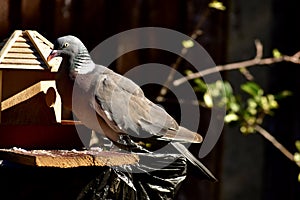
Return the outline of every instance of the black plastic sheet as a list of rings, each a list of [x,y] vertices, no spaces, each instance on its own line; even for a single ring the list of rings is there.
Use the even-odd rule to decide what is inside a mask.
[[[137,165],[129,166],[122,166],[111,168],[108,167],[104,170],[87,185],[78,196],[78,200],[105,200],[109,199],[120,200],[146,200],[151,199],[160,200],[173,199],[182,182],[183,182],[186,177],[187,163],[186,159],[182,156],[177,154],[159,154],[139,153],[140,160]]]

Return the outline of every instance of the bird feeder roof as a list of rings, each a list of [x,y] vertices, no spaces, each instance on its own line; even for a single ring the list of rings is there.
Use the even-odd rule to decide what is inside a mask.
[[[53,47],[53,44],[40,34],[36,31],[28,30],[23,31],[19,30],[16,30],[9,39],[0,43],[0,70],[3,69],[47,69],[51,68],[51,71],[56,70],[60,64],[61,60],[60,58],[53,59],[48,64],[47,57],[50,53]]]

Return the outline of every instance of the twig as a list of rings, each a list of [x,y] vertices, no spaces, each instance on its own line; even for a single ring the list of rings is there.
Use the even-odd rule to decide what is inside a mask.
[[[256,60],[260,60],[262,58],[263,54],[263,47],[262,43],[258,40],[255,40],[256,54],[255,58]],[[240,72],[244,75],[246,79],[250,81],[254,79],[254,77],[246,67],[241,67],[240,70]]]
[[[188,75],[188,76],[175,80],[173,83],[174,86],[178,86],[187,81],[193,79],[202,77],[210,74],[219,72],[227,70],[231,70],[250,67],[253,66],[261,66],[268,65],[285,61],[286,62],[291,62],[296,64],[300,64],[300,51],[296,53],[292,56],[283,55],[279,57],[262,58],[262,47],[260,47],[259,43],[256,42],[256,47],[257,53],[255,58],[248,60],[224,65],[220,65],[210,68],[194,73]]]
[[[279,142],[267,131],[260,126],[258,125],[256,125],[255,128],[255,130],[259,133],[266,139],[272,143],[273,145],[274,146],[290,160],[291,160],[291,161],[296,163],[298,167],[300,167],[300,163],[296,162],[295,162],[293,154],[291,153]]]
[[[263,55],[263,46],[261,42],[259,42],[261,41],[256,39],[254,42],[255,42],[256,51],[256,55],[255,59],[259,60],[262,59]]]
[[[157,96],[156,101],[160,102],[164,101],[164,97],[166,94],[168,90],[168,88],[174,79],[174,78],[176,71],[176,70],[182,61],[184,59],[182,58],[186,53],[187,55],[188,49],[184,47],[183,47],[181,51],[181,56],[178,56],[175,62],[171,66],[171,70],[163,86],[160,91],[160,94]],[[202,30],[196,29],[193,33],[191,37],[191,38],[195,40],[196,39],[204,32],[200,31]]]
[[[183,47],[181,51],[181,56],[178,56],[175,62],[171,66],[171,70],[166,80],[161,89],[159,94],[156,99],[157,102],[161,102],[165,100],[164,97],[167,94],[168,88],[171,84],[174,79],[174,78],[176,71],[183,59],[182,57],[188,52],[188,48]],[[203,34],[201,27],[209,16],[210,14],[210,9],[208,8],[203,12],[202,16],[196,25],[194,30],[191,36],[192,39],[195,40],[201,35]]]

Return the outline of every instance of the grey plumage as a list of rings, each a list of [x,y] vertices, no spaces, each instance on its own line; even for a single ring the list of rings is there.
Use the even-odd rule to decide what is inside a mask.
[[[79,120],[88,127],[104,135],[114,142],[118,142],[123,135],[127,135],[135,137],[144,137],[155,136],[163,140],[198,143],[202,142],[202,137],[198,134],[178,125],[176,121],[163,109],[146,98],[141,88],[128,78],[122,76],[103,66],[95,64],[92,60],[84,44],[77,38],[73,36],[65,36],[57,39],[54,46],[54,49],[48,57],[49,60],[56,56],[62,56],[63,60],[58,72],[56,82],[58,91],[62,99],[63,105],[74,113]],[[211,173],[182,145],[175,143],[173,146],[189,160],[193,164],[197,166],[211,179],[215,179]]]

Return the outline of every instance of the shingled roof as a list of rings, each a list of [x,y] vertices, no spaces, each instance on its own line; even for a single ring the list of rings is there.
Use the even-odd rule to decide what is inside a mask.
[[[53,49],[53,44],[36,31],[28,30],[23,31],[19,30],[16,30],[9,39],[0,43],[0,70],[3,69],[47,69],[52,68],[55,72],[58,67],[62,59],[55,59],[48,63],[46,58],[50,54],[52,47]]]

